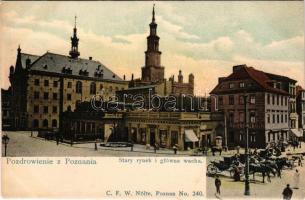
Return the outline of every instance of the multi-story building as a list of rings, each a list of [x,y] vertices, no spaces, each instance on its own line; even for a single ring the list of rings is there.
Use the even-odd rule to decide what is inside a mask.
[[[244,96],[247,95],[247,122],[249,133],[249,143],[250,147],[264,147],[271,142],[277,142],[280,140],[288,140],[290,127],[289,124],[289,114],[295,112],[289,108],[289,103],[291,99],[295,98],[293,95],[293,89],[296,81],[289,78],[268,73],[254,69],[255,68],[244,65],[233,66],[233,73],[226,77],[219,78],[219,84],[212,90],[211,95],[212,104],[211,109],[215,112],[215,108],[224,113],[226,119],[227,131],[227,140],[228,146],[244,146],[245,142],[245,136],[244,127],[245,123],[244,100]],[[293,108],[293,102],[290,106]]]
[[[12,91],[12,124],[15,129],[41,129],[58,128],[60,120],[61,113],[68,110],[74,110],[77,104],[83,101],[89,101],[94,95],[98,94],[102,91],[104,99],[108,99],[112,96],[114,96],[116,91],[128,88],[128,82],[123,80],[116,74],[106,67],[101,62],[94,60],[90,57],[87,59],[79,58],[77,29],[75,25],[71,39],[71,49],[68,56],[47,52],[41,56],[22,53],[19,46],[18,51],[17,58],[15,67],[11,66],[9,78],[11,83]]]
[[[161,53],[162,53],[159,49],[159,42],[160,38],[157,34],[157,24],[155,18],[155,12],[153,7],[152,17],[152,21],[150,24],[150,34],[147,38],[147,49],[145,52],[145,64],[142,68],[142,74],[141,78],[135,79],[132,74],[132,79],[129,84],[129,89],[124,92],[125,94],[134,93],[137,89],[140,94],[142,90],[147,90],[147,86],[152,86],[158,89],[154,89],[160,96],[173,95],[182,95],[180,94],[189,95],[194,95],[194,75],[189,73],[188,82],[184,82],[182,72],[180,69],[178,76],[178,81],[175,81],[174,76],[171,77],[167,80],[165,77],[165,73],[164,71],[165,67],[161,65]]]
[[[7,90],[1,89],[1,105],[2,121],[1,119],[2,126],[2,130],[8,130],[12,128],[11,119],[11,88],[10,86]]]
[[[299,119],[298,126],[300,134],[301,136],[302,134],[302,138],[304,141],[305,127],[305,91],[301,86],[297,86],[296,89],[297,98],[296,99],[297,106],[296,106]]]

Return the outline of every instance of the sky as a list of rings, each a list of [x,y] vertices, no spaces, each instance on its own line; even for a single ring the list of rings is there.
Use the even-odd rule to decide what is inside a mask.
[[[304,87],[304,28],[303,1],[260,1],[256,2],[244,1],[216,1],[206,2],[198,1],[192,2],[180,1],[170,2],[166,1],[144,2],[116,2],[112,1],[100,2],[93,1],[89,2],[43,2],[0,2],[0,48],[1,88],[8,88],[10,84],[8,78],[10,65],[15,65],[18,45],[20,44],[23,53],[41,55],[48,51],[55,53],[67,55],[70,49],[70,38],[72,34],[74,23],[74,16],[77,16],[78,37],[80,38],[79,49],[82,59],[91,56],[105,65],[120,76],[126,75],[127,80],[131,78],[131,72],[137,78],[141,76],[141,68],[144,64],[144,52],[146,48],[146,38],[149,32],[153,3],[155,3],[156,19],[158,26],[157,32],[160,37],[161,63],[165,68],[165,75],[167,79],[174,74],[177,81],[178,70],[182,70],[186,82],[189,73],[193,73],[195,77],[195,94],[202,95],[209,92],[217,85],[218,77],[226,76],[230,74],[234,65],[245,64],[264,71],[290,77],[298,81],[298,84]]]

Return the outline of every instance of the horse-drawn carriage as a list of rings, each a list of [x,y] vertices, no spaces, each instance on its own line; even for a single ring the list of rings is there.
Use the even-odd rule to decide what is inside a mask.
[[[224,157],[224,160],[216,161],[211,161],[209,165],[207,167],[207,174],[212,176],[223,172],[226,171],[230,173],[230,175],[231,177],[235,167],[237,167],[243,172],[244,165],[240,162],[239,161],[235,156],[231,156],[233,157]]]

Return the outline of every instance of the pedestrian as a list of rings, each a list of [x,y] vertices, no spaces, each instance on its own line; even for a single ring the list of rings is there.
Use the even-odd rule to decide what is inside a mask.
[[[217,175],[215,180],[216,194],[219,194],[220,196],[220,192],[221,180],[220,180],[218,175]]]
[[[294,175],[294,188],[292,189],[299,189],[300,174],[298,170],[299,169],[296,169]]]
[[[298,166],[302,166],[300,167],[304,166],[302,164],[302,160],[300,156],[298,159]]]
[[[176,143],[173,147],[174,153],[175,154],[177,154],[177,148]]]
[[[240,171],[238,166],[235,166],[234,169],[234,181],[240,181]]]
[[[154,143],[154,153],[156,153],[157,149],[157,145],[158,144]]]
[[[285,189],[284,189],[282,193],[283,197],[284,200],[290,200],[292,196],[293,192],[291,189],[289,184],[288,183]]]
[[[130,151],[133,151],[134,144],[133,140],[129,140],[129,144],[131,148]]]

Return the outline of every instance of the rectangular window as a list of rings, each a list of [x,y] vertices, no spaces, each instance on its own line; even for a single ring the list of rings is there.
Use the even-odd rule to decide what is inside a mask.
[[[270,114],[267,114],[267,123],[270,123]]]
[[[36,105],[34,107],[34,113],[39,113],[39,107],[40,106]]]
[[[39,86],[40,80],[39,79],[35,79],[34,81],[34,85]]]
[[[285,106],[287,106],[287,97],[283,97],[285,98]]]
[[[229,97],[229,105],[234,105],[234,97],[235,96],[231,95]]]
[[[58,81],[53,81],[53,87],[58,87]]]
[[[277,95],[277,105],[279,105],[279,95]]]
[[[234,83],[230,83],[229,86],[230,89],[234,88]]]
[[[289,122],[288,121],[287,118],[288,120],[287,114],[285,114],[285,123]]]
[[[280,123],[280,117],[278,113],[277,116],[277,123]]]
[[[270,94],[267,94],[267,104],[270,104]]]
[[[275,103],[275,97],[273,93],[272,95],[272,105],[276,104]]]
[[[71,88],[72,88],[72,82],[68,82],[68,86],[66,87]]]
[[[251,104],[255,104],[255,95],[251,95],[250,98],[250,102]]]
[[[49,97],[49,93],[48,92],[44,92],[44,99],[48,99]]]
[[[242,105],[244,104],[244,99],[243,95],[240,95],[239,98],[239,104]]]
[[[49,80],[44,80],[44,86],[49,86]]]
[[[272,119],[273,117],[272,122],[273,123],[275,123],[275,114],[272,114]]]
[[[281,123],[285,122],[284,121],[283,118],[283,114],[281,114]]]
[[[53,106],[52,111],[53,113],[57,113],[57,106]]]
[[[34,99],[39,99],[39,93],[40,92],[36,91],[34,93]]]
[[[58,93],[53,93],[53,99],[56,100],[57,100],[58,95],[56,94]]]
[[[43,108],[43,112],[46,113],[48,113],[48,106],[44,106]]]
[[[256,121],[255,112],[251,112],[250,115],[250,121],[251,123],[255,123]]]
[[[243,123],[244,121],[244,113],[243,112],[239,112],[239,122]]]
[[[239,85],[240,88],[244,88],[245,85],[244,82],[240,82]]]
[[[281,106],[283,106],[283,96],[281,96]]]
[[[71,99],[71,94],[67,94],[67,100],[71,100],[72,98]]]
[[[219,105],[223,105],[223,98],[224,97],[220,96],[218,98],[218,103]]]

